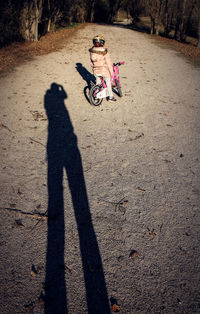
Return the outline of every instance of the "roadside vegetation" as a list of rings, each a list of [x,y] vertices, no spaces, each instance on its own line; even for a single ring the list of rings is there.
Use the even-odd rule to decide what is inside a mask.
[[[2,75],[8,71],[12,71],[14,67],[25,61],[27,61],[36,56],[43,55],[56,51],[62,48],[67,42],[72,35],[81,28],[85,27],[86,24],[74,24],[69,27],[62,28],[57,31],[49,33],[41,37],[39,41],[29,42],[15,42],[6,47],[0,49],[0,74]]]
[[[34,0],[9,0],[7,1],[1,1],[0,8],[1,13],[0,22],[0,46],[2,47],[16,41],[38,41],[44,35],[50,32],[54,32],[58,28],[75,23],[95,22],[114,23],[120,10],[124,10],[128,18],[133,25],[138,22],[140,16],[146,16],[150,18],[150,34],[158,35],[162,33],[165,37],[172,37],[178,41],[185,42],[188,35],[197,38],[197,46],[200,46],[200,0]]]

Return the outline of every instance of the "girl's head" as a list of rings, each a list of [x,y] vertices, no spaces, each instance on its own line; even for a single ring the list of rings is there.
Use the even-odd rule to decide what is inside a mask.
[[[102,35],[98,35],[94,37],[93,40],[93,45],[96,47],[103,47],[105,43],[105,40]]]

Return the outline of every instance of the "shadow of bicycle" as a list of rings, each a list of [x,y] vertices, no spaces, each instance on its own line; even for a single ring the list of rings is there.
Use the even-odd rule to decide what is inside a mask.
[[[79,73],[83,79],[84,80],[86,81],[87,85],[88,86],[85,86],[83,91],[86,98],[89,103],[90,103],[89,94],[89,92],[92,86],[96,84],[96,80],[94,75],[89,72],[81,63],[76,63],[76,69]]]

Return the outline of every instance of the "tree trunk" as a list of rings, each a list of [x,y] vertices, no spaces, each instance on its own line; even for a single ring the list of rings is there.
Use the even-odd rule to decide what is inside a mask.
[[[31,28],[32,40],[34,41],[38,41],[38,31],[39,15],[39,11],[37,5],[37,3],[34,11],[35,15],[33,18],[32,29]]]
[[[90,10],[88,18],[88,19],[91,24],[94,20],[94,14],[95,0],[91,0],[90,6]]]
[[[197,47],[200,48],[200,0],[197,2],[198,8],[198,42]]]
[[[46,32],[49,33],[51,29],[51,13],[50,0],[47,0],[46,13]]]
[[[155,19],[151,16],[150,15],[151,21],[151,26],[150,33],[152,36],[155,32]]]
[[[119,9],[121,4],[120,0],[110,0],[109,3],[110,7],[110,11],[108,21],[109,23],[113,23],[117,13]]]
[[[181,41],[185,41],[186,39],[185,21],[186,1],[188,0],[181,0],[183,1],[182,6],[181,22],[180,25],[179,30],[180,28],[180,39]]]
[[[200,48],[200,22],[199,20],[198,27],[198,42],[197,47]]]
[[[158,14],[155,19],[155,29],[154,33],[158,36],[160,32],[161,27],[160,23],[161,25],[160,21],[160,17]]]
[[[41,18],[42,4],[41,0],[37,1],[39,2],[35,1],[31,3],[27,2],[24,3],[24,8],[22,9],[20,21],[21,21],[21,34],[25,41],[38,41],[38,26],[40,18]]]
[[[157,16],[155,24],[155,31],[154,32],[157,37],[159,34],[160,29],[159,31],[160,28],[158,18]]]
[[[163,0],[159,0],[159,2],[157,4],[158,8],[157,6],[156,19],[156,25],[155,34],[158,35],[159,35],[161,28],[161,20],[162,8]]]
[[[150,33],[158,35],[160,31],[161,25],[161,18],[162,4],[163,0],[150,0],[146,3],[148,3],[148,9],[151,20],[151,28]]]
[[[49,16],[47,24],[47,33],[49,33],[51,29],[51,18]]]
[[[164,33],[166,37],[168,37],[170,29],[169,24],[169,19],[168,4],[168,0],[165,0],[165,5],[164,20]]]

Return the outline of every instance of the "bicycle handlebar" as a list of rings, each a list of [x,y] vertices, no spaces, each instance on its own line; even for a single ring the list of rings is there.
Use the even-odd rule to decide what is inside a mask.
[[[125,63],[124,61],[122,62],[115,63],[112,65],[116,66],[119,66]]]

